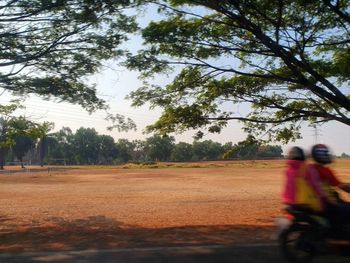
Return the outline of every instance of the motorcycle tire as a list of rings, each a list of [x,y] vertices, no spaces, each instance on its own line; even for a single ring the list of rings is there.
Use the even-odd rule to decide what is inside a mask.
[[[283,257],[289,261],[287,262],[296,263],[309,263],[314,257],[316,249],[314,230],[309,224],[293,224],[286,229],[282,231],[279,237],[279,244],[281,252]]]

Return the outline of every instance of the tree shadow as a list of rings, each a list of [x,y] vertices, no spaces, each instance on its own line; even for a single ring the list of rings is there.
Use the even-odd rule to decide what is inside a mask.
[[[271,236],[275,229],[271,226],[235,225],[186,226],[163,228],[145,228],[124,224],[113,219],[98,215],[81,219],[69,220],[59,217],[53,217],[44,225],[33,225],[26,227],[20,227],[8,224],[6,231],[0,231],[0,262],[15,263],[51,262],[64,263],[78,262],[83,263],[120,262],[132,263],[136,262],[149,263],[175,263],[179,262],[190,263],[199,262],[203,263],[230,262],[255,263],[275,263],[284,262],[278,252],[277,245],[271,242]],[[331,257],[322,257],[320,262],[333,262],[342,263],[348,262],[348,258]],[[0,217],[3,222],[11,219],[4,217]]]
[[[113,219],[99,215],[97,216],[92,216],[82,219],[69,220],[59,217],[52,218],[44,224],[18,227],[9,225],[4,231],[0,232],[0,252],[46,251],[100,249],[157,247],[180,246],[206,245],[219,244],[229,244],[251,242],[271,242],[270,238],[274,230],[273,227],[265,226],[233,225],[191,226],[186,226],[163,228],[144,228],[130,225],[126,225]]]

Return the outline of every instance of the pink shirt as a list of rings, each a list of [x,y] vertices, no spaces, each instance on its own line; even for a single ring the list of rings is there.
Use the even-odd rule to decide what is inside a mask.
[[[305,161],[293,160],[287,160],[287,169],[285,173],[285,182],[284,187],[282,193],[282,199],[283,203],[288,204],[295,204],[296,198],[296,180],[299,171],[303,164],[304,165],[305,165]]]
[[[299,172],[301,168],[305,167],[305,173],[301,176],[305,176],[305,178],[315,192],[316,195],[321,202],[324,207],[326,198],[326,197],[321,184],[320,177],[318,172],[313,165],[307,165],[305,161],[293,160],[287,160],[287,169],[285,173],[286,178],[285,179],[285,183],[284,188],[282,194],[282,199],[283,203],[288,204],[296,204],[297,184],[297,176],[299,176]]]

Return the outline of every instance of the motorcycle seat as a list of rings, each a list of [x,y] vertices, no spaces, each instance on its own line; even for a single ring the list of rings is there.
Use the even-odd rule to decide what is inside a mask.
[[[326,216],[321,213],[315,211],[306,206],[300,205],[288,205],[285,207],[285,211],[289,214],[290,214],[299,221],[313,222],[323,227],[327,228],[331,227],[329,221]]]

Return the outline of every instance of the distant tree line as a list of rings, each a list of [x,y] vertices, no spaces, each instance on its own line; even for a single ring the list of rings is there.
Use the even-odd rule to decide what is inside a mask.
[[[37,162],[42,157],[44,163],[51,164],[67,164],[71,165],[94,164],[114,164],[132,162],[176,161],[180,162],[231,159],[248,159],[277,158],[282,157],[282,150],[280,146],[270,145],[261,145],[250,136],[245,140],[236,144],[229,143],[221,144],[211,140],[197,141],[195,140],[192,144],[184,142],[175,143],[175,137],[167,136],[154,135],[143,140],[135,140],[119,139],[115,142],[114,138],[108,135],[101,135],[93,128],[80,128],[74,133],[69,127],[63,127],[62,129],[45,137],[45,141],[36,142],[32,139],[22,143],[27,144],[27,158]],[[17,155],[10,154],[8,158],[13,158]]]
[[[350,155],[346,153],[343,152],[340,156],[337,157],[341,158],[350,158]]]
[[[250,135],[245,140],[235,144],[231,142],[223,144],[209,140],[200,141],[195,139],[192,144],[184,142],[175,143],[175,137],[154,135],[143,140],[134,140],[120,139],[116,141],[110,135],[101,135],[93,128],[80,128],[75,132],[65,126],[55,133],[51,132],[54,126],[51,122],[37,123],[29,120],[23,116],[13,116],[14,111],[21,107],[19,101],[15,101],[6,106],[0,105],[0,168],[2,169],[6,163],[20,162],[23,168],[25,160],[32,163],[47,164],[68,164],[72,165],[87,164],[114,164],[132,162],[183,161],[197,161],[231,159],[248,159],[277,158],[282,157],[282,150],[280,146],[263,144]]]

